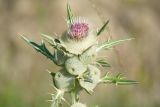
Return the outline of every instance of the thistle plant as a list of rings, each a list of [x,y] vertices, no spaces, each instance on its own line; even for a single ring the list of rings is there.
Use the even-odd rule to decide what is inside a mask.
[[[110,67],[110,66],[106,59],[104,58],[100,58],[98,54],[102,50],[106,50],[110,49],[114,46],[126,41],[132,40],[134,38],[130,38],[119,40],[113,40],[109,39],[102,43],[98,42],[98,38],[103,31],[104,31],[107,26],[109,22],[109,20],[99,29],[95,31],[96,30],[93,30],[91,25],[90,22],[83,17],[77,17],[73,16],[69,3],[67,6],[67,30],[62,33],[62,35],[57,38],[54,38],[50,36],[43,34],[42,35],[42,40],[41,44],[38,44],[28,39],[22,35],[21,34],[22,39],[23,39],[37,51],[44,55],[45,56],[58,66],[62,67],[61,68],[60,70],[56,72],[48,71],[51,76],[52,76],[53,82],[53,87],[55,91],[51,96],[51,107],[62,107],[64,103],[67,103],[69,107],[88,107],[84,104],[80,103],[80,100],[79,95],[82,90],[85,90],[88,94],[92,94],[93,93],[96,86],[101,83],[107,84],[111,84],[112,83],[118,85],[123,85],[134,84],[138,83],[136,81],[124,79],[123,75],[120,73],[114,76],[107,74],[102,76],[100,68],[105,66],[105,68]],[[69,98],[68,100],[63,96],[67,93],[69,93],[71,100]],[[49,44],[53,49],[52,51],[47,48],[46,44]]]

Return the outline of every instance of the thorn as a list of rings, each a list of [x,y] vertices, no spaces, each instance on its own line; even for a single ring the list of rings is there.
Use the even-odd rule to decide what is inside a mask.
[[[47,93],[47,95],[52,95],[52,96],[56,94],[51,93]]]
[[[54,32],[54,35],[57,36],[58,36],[58,34]]]
[[[52,83],[51,86],[52,87],[57,91],[59,91],[59,89],[57,89]]]
[[[111,39],[111,37],[109,36],[107,41],[108,43]]]
[[[53,100],[46,100],[46,102],[53,102]]]
[[[49,74],[53,73],[47,69],[46,70]]]

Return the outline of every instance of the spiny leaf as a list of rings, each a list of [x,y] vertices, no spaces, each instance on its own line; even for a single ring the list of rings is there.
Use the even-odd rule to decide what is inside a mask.
[[[67,4],[67,23],[70,24],[73,22],[73,15],[69,4]]]
[[[123,75],[120,73],[114,76],[110,76],[109,77],[108,72],[103,79],[102,77],[102,82],[107,83],[113,83],[117,85],[128,85],[135,84],[139,83],[139,82],[132,80],[130,80],[124,79]]]
[[[53,61],[54,61],[54,57],[49,51],[46,47],[46,46],[42,40],[42,43],[40,45],[32,41],[21,35],[21,38],[26,41],[29,45],[31,45],[34,49],[42,54]]]
[[[108,60],[102,59],[98,60],[97,61],[98,65],[99,64],[103,67],[110,67],[110,64],[106,61]]]
[[[106,23],[105,21],[105,23],[97,32],[97,36],[99,36],[104,30],[108,24],[109,22],[109,21],[108,19]]]
[[[117,45],[126,41],[133,40],[135,38],[126,38],[128,39],[115,40],[109,40],[101,44],[100,43],[96,51],[98,52],[99,51],[102,49],[108,49],[112,48],[112,47]]]

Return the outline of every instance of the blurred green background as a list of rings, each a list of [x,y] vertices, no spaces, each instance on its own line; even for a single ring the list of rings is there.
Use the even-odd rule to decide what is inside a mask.
[[[109,28],[100,38],[100,41],[102,41],[110,36],[115,39],[118,39],[126,37],[134,37],[135,41],[127,42],[122,45],[116,46],[113,50],[105,51],[99,56],[106,56],[113,68],[103,69],[104,74],[107,70],[112,74],[120,72],[126,75],[127,78],[139,81],[141,84],[129,86],[101,85],[95,89],[95,93],[91,96],[82,91],[81,101],[91,106],[97,104],[101,107],[160,107],[160,41],[160,0],[87,0],[70,0],[71,7],[75,14],[86,17],[92,22],[93,27],[97,28],[101,26],[105,20],[110,19]],[[55,92],[54,91],[51,86],[52,82],[50,75],[44,70],[48,69],[55,72],[59,69],[50,61],[35,51],[22,40],[18,36],[18,34],[23,34],[32,39],[38,42],[41,38],[39,34],[44,33],[53,36],[56,32],[59,36],[67,27],[65,22],[66,14],[66,6],[67,0],[0,0],[0,107],[49,107],[50,103],[46,102],[50,97],[49,93]]]

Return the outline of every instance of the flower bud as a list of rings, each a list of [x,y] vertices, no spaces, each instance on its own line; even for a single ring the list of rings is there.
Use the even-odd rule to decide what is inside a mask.
[[[54,79],[54,83],[56,88],[65,90],[66,91],[71,91],[75,86],[75,77],[71,75],[63,69],[58,72],[56,72]]]
[[[96,67],[92,65],[88,65],[87,71],[84,73],[83,77],[79,79],[79,82],[81,86],[82,87],[88,91],[88,92],[92,92],[95,87],[96,87],[97,83],[99,83],[100,77],[100,70]]]
[[[70,74],[75,75],[80,75],[84,73],[87,69],[87,66],[86,66],[80,61],[78,57],[74,56],[76,57],[72,57],[66,60],[65,65],[66,69]]]

